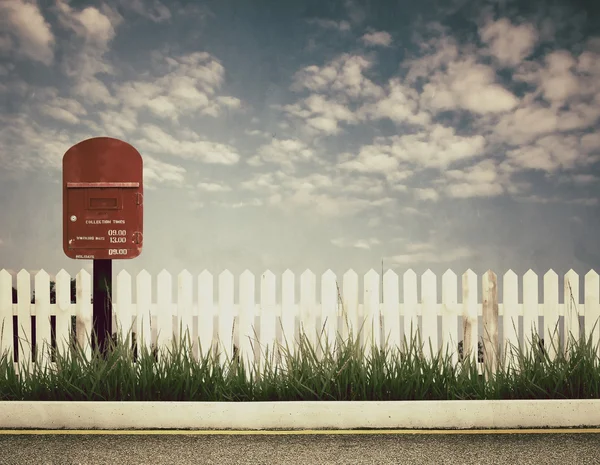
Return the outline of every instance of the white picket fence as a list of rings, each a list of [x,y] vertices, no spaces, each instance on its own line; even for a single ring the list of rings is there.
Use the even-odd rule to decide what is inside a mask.
[[[136,302],[132,302],[132,278],[124,269],[114,279],[113,331],[117,322],[123,335],[130,329],[137,333],[138,344],[150,348],[153,343],[160,349],[171,346],[172,339],[179,336],[179,325],[192,336],[194,357],[219,341],[218,359],[223,362],[232,356],[234,343],[245,361],[254,360],[260,368],[265,361],[265,348],[269,346],[269,352],[286,338],[292,355],[297,345],[300,324],[315,347],[317,331],[325,330],[322,338],[332,344],[338,331],[344,337],[356,332],[365,320],[361,342],[368,356],[372,342],[377,347],[403,349],[403,337],[408,339],[419,328],[425,356],[430,357],[429,341],[435,354],[442,347],[451,354],[453,363],[458,362],[459,320],[461,316],[465,356],[476,357],[479,340],[483,343],[484,363],[493,373],[507,343],[529,350],[531,330],[538,332],[538,317],[543,316],[543,328],[540,335],[551,359],[564,349],[565,335],[592,337],[593,346],[599,347],[600,333],[599,274],[592,270],[584,276],[584,303],[579,303],[579,277],[572,269],[563,278],[565,302],[559,304],[559,277],[552,269],[543,276],[543,303],[538,302],[538,276],[530,269],[523,277],[523,303],[518,303],[518,276],[510,270],[503,276],[502,304],[498,303],[497,278],[490,270],[482,276],[481,303],[478,303],[477,275],[470,269],[462,275],[462,303],[458,301],[457,275],[449,269],[442,275],[440,303],[438,299],[436,275],[429,270],[421,276],[421,294],[419,300],[416,273],[410,269],[403,274],[403,300],[399,298],[399,276],[389,269],[382,277],[372,269],[363,277],[363,299],[359,303],[359,277],[352,269],[344,274],[340,283],[330,269],[321,276],[320,299],[316,299],[316,275],[309,270],[301,274],[299,300],[295,295],[295,275],[289,270],[282,274],[281,303],[276,302],[277,278],[268,270],[260,278],[260,300],[255,297],[255,276],[247,270],[239,276],[237,304],[233,274],[227,270],[218,275],[218,296],[213,295],[213,276],[205,270],[197,278],[196,295],[193,276],[185,270],[178,275],[176,303],[172,297],[172,277],[165,269],[157,275],[156,302],[152,302],[151,276],[144,270],[135,277]],[[18,337],[25,350],[18,349],[19,361],[14,368],[32,370],[32,337],[31,315],[35,315],[37,347],[51,343],[51,316],[55,316],[57,349],[64,351],[71,331],[71,317],[76,316],[76,342],[90,355],[89,339],[92,326],[91,275],[83,269],[76,276],[77,300],[71,304],[70,275],[62,269],[56,276],[56,304],[50,304],[50,276],[43,270],[34,275],[35,303],[31,303],[30,275],[24,269],[17,274],[17,304],[12,303],[12,276],[5,270],[0,270],[0,350],[13,357],[13,314],[18,318]],[[54,365],[48,351],[41,351],[38,363]],[[560,316],[564,316],[564,331],[555,332]],[[503,317],[503,341],[499,341],[499,317]],[[478,335],[478,316],[483,320],[483,333]],[[441,315],[441,338],[438,338],[438,319]],[[584,332],[580,330],[579,317],[584,317]],[[382,304],[380,297],[380,283],[383,290]]]

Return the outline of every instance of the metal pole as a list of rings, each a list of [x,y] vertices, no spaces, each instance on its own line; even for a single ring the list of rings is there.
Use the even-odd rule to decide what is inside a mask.
[[[93,349],[99,348],[104,358],[106,359],[108,344],[112,334],[112,259],[93,259],[93,330],[92,345]]]

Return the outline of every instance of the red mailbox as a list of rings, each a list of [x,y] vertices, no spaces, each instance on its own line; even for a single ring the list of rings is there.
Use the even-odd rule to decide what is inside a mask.
[[[98,137],[85,140],[71,147],[63,156],[63,248],[66,255],[73,259],[129,259],[137,257],[141,253],[143,241],[143,163],[141,155],[133,146],[120,140],[106,137]]]

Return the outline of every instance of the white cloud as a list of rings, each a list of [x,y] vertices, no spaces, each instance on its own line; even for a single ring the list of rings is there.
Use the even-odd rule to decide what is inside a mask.
[[[462,109],[483,115],[506,112],[515,108],[519,101],[511,92],[495,82],[496,78],[495,71],[489,66],[477,63],[470,58],[448,64],[446,72],[437,71],[430,77],[429,82],[425,84],[421,98],[421,103],[435,111]]]
[[[501,65],[511,67],[518,65],[520,63],[532,53],[538,39],[538,34],[534,26],[530,24],[512,24],[510,20],[505,17],[496,21],[489,21],[482,27],[480,27],[479,32],[482,41],[489,46],[489,53],[497,59]]]
[[[215,117],[219,116],[223,108],[236,109],[241,108],[241,101],[235,97],[227,96],[214,96],[224,82],[225,71],[221,63],[209,54],[204,52],[197,52],[175,58],[171,57],[165,57],[163,62],[169,71],[160,77],[153,77],[151,81],[130,81],[116,86],[118,98],[128,107],[139,110],[145,107],[158,117],[177,120],[180,115],[194,113]]]
[[[339,133],[341,129],[337,123],[343,122],[353,124],[358,122],[358,118],[347,106],[328,99],[318,94],[314,94],[293,105],[287,105],[283,107],[284,111],[290,116],[302,119],[305,123],[308,129],[330,135]]]
[[[571,170],[578,166],[585,166],[598,161],[598,157],[591,156],[582,149],[579,136],[569,135],[548,135],[537,140],[534,144],[523,146],[507,152],[507,160],[509,164],[517,168],[553,172],[559,170]]]
[[[421,266],[424,264],[447,263],[473,257],[475,254],[472,249],[465,247],[459,247],[437,252],[432,250],[420,252],[400,254],[392,256],[386,259],[386,262],[390,261],[392,267],[403,265],[410,265]]]
[[[144,167],[143,171],[144,183],[144,187],[150,189],[155,189],[157,184],[170,184],[180,186],[184,185],[186,171],[183,167],[163,162],[145,153],[144,154]]]
[[[329,29],[333,29],[337,30],[341,32],[349,31],[351,28],[350,24],[346,20],[339,21],[320,19],[310,19],[306,21],[310,24],[315,24],[322,28]]]
[[[415,194],[415,196],[421,200],[426,200],[435,201],[439,200],[439,195],[437,191],[435,189],[431,188],[414,188],[413,190]]]
[[[42,103],[39,107],[40,112],[49,116],[57,120],[71,124],[76,124],[80,122],[80,116],[86,115],[87,112],[83,106],[77,101],[73,99],[55,96],[55,97],[45,103]]]
[[[424,125],[429,124],[431,119],[430,115],[419,108],[419,94],[414,88],[403,85],[399,78],[392,78],[389,82],[385,96],[375,102],[365,104],[359,109],[358,114],[361,119],[371,119],[375,120],[379,119],[388,118],[396,123],[409,123],[417,125]]]
[[[167,6],[158,0],[142,1],[144,0],[120,0],[120,2],[124,7],[129,8],[140,15],[157,23],[168,21],[172,16],[170,11]]]
[[[252,166],[259,166],[265,163],[273,163],[278,164],[289,170],[293,170],[296,163],[309,161],[314,159],[314,152],[301,141],[293,139],[278,139],[274,138],[268,143],[258,148],[258,154],[248,159],[248,164]]]
[[[380,241],[376,238],[360,239],[354,240],[342,237],[330,240],[334,246],[341,248],[355,248],[367,250],[371,249],[373,245],[379,245]]]
[[[361,152],[365,159],[382,154],[387,154],[402,162],[415,166],[422,169],[429,168],[444,169],[455,162],[484,155],[485,141],[484,137],[479,135],[469,136],[461,136],[456,134],[453,128],[435,125],[417,133],[386,138],[377,138],[374,144],[362,147]]]
[[[387,32],[383,31],[368,33],[362,36],[362,39],[365,44],[370,45],[388,47],[391,45],[392,39],[391,35]]]
[[[364,99],[381,97],[383,93],[381,89],[364,75],[364,72],[371,68],[373,64],[370,60],[359,55],[343,54],[323,67],[312,65],[304,68],[296,73],[293,81],[292,90],[298,91],[305,89],[315,92],[327,92],[350,99]]]
[[[200,182],[197,186],[200,190],[213,193],[216,192],[226,192],[231,191],[231,188],[221,183],[209,182]]]
[[[158,127],[154,125],[145,125],[140,128],[141,133],[146,137],[137,140],[136,147],[145,152],[165,155],[165,154],[187,159],[191,159],[205,163],[214,164],[232,165],[237,163],[240,157],[234,148],[224,144],[202,140],[198,135],[190,131],[190,140],[181,140],[181,138],[175,138]]]
[[[443,173],[446,179],[443,181],[448,183],[445,188],[445,192],[451,197],[456,198],[485,197],[492,197],[504,194],[506,188],[511,185],[509,173],[500,169],[492,159],[486,159],[477,164],[461,170],[450,170]],[[512,189],[517,188],[513,186]]]
[[[65,45],[63,64],[65,74],[75,82],[72,88],[73,94],[87,102],[94,104],[99,103],[114,105],[118,103],[111,95],[105,84],[95,76],[100,73],[111,74],[115,72],[111,64],[105,59],[105,55],[109,50],[109,45],[116,35],[116,28],[124,19],[114,10],[105,5],[100,9],[93,7],[87,7],[80,11],[73,9],[63,0],[57,0],[56,5],[60,24],[74,33],[80,38]]]
[[[5,32],[10,32],[18,39],[19,46],[16,52],[23,56],[46,65],[52,64],[54,56],[53,48],[55,41],[54,36],[48,23],[44,18],[39,8],[35,3],[31,3],[20,0],[5,0],[0,3],[0,23]]]

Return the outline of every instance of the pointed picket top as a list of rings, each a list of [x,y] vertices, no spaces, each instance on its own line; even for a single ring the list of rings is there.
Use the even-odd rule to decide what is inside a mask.
[[[250,270],[246,269],[240,275],[240,283],[242,280],[246,281],[250,281],[254,283],[254,275]]]
[[[232,272],[227,269],[226,269],[219,274],[219,282],[221,282],[223,280],[233,280],[234,278]]]
[[[265,280],[271,280],[276,279],[276,278],[275,274],[271,271],[270,270],[266,270],[262,275],[262,279]]]
[[[86,269],[81,269],[76,276],[76,302],[83,304],[90,304],[92,295],[92,281],[90,273]]]
[[[301,294],[300,298],[303,303],[305,300],[310,300],[311,302],[315,299],[316,287],[316,275],[308,269],[301,274],[300,279]]]
[[[124,302],[131,301],[131,275],[125,270],[121,270],[117,276],[117,295],[119,303]]]
[[[117,274],[117,279],[120,280],[124,280],[129,279],[130,281],[131,277],[130,274],[124,269]]]
[[[391,270],[384,273],[383,280],[383,299],[384,303],[390,303],[393,305],[399,304],[399,287],[398,274]]]
[[[160,282],[167,282],[165,281],[171,282],[171,275],[167,270],[163,269],[157,276],[157,281]]]
[[[497,287],[497,277],[495,273],[491,270],[487,270],[482,277],[482,286],[484,290],[483,292],[485,293],[490,292],[490,290],[498,288]]]
[[[244,279],[248,279],[248,276],[254,277],[253,273],[248,269],[245,269],[240,275],[240,280],[246,278]]]
[[[398,274],[391,269],[388,269],[384,274],[384,280],[389,280],[398,279]]]
[[[457,277],[456,273],[451,269],[449,268],[443,273],[442,277],[448,276],[453,277]],[[447,279],[452,279],[450,278],[449,278]]]
[[[336,280],[336,276],[334,272],[330,269],[329,269],[325,271],[322,276],[322,283],[324,280],[331,279]]]
[[[212,279],[213,275],[209,271],[205,269],[199,275],[199,279],[203,279],[201,280],[208,279]]]
[[[358,277],[358,275],[352,268],[350,269],[344,273],[343,278],[346,279],[357,279]]]
[[[163,269],[157,276],[157,290],[159,294],[164,293],[164,296],[171,296],[172,292],[171,291],[171,287],[172,279],[170,273]]]
[[[404,279],[415,279],[416,281],[417,276],[416,272],[414,270],[410,269],[408,269],[403,275]]]
[[[286,269],[283,273],[282,275],[282,279],[284,280],[289,279],[287,280],[291,279],[293,280],[295,275],[294,274],[290,269]]]
[[[427,277],[434,276],[435,278],[435,275],[432,270],[428,268],[423,274],[422,277]]]
[[[332,319],[334,315],[337,315],[338,296],[336,282],[336,275],[332,270],[328,269],[321,277],[321,291],[322,317]],[[329,324],[332,324],[332,321],[328,321]]]
[[[184,269],[179,273],[178,278],[178,301],[187,305],[191,305],[193,299],[192,294],[193,296],[192,274]]]
[[[69,306],[70,302],[70,275],[63,268],[56,274],[56,302],[60,309],[65,309]]]
[[[494,270],[488,269],[485,274],[486,275],[490,278],[492,277],[496,277],[496,273],[494,272],[492,271]]]
[[[151,276],[149,272],[147,270],[143,269],[138,273],[137,278],[137,280],[151,280]]]
[[[171,276],[169,272],[165,269],[164,268],[158,273],[157,278],[158,279],[166,279],[163,277],[167,276],[170,278]]]
[[[544,280],[549,279],[556,279],[558,278],[558,274],[552,269],[549,269],[544,275]]]
[[[207,313],[212,314],[214,301],[213,275],[206,270],[203,270],[198,277],[198,290],[197,288],[198,297],[199,315],[203,315]]]
[[[261,305],[276,305],[276,276],[269,269],[262,274],[261,279]]]
[[[29,283],[30,274],[25,269],[21,269],[17,274],[17,285],[21,280],[25,281],[26,279]]]
[[[442,302],[447,305],[451,305],[456,304],[458,300],[457,281],[457,277],[456,273],[449,269],[442,275]]]
[[[469,278],[476,277],[476,274],[473,270],[469,268],[463,273],[463,277]]]
[[[184,269],[179,273],[178,278],[181,279],[187,279],[191,280],[192,278],[192,274],[186,269]]]
[[[125,270],[121,270],[117,276],[117,287],[119,287],[119,283],[124,283],[120,285],[121,287],[125,285],[129,286],[131,289],[131,275]]]
[[[287,269],[283,274],[282,279],[282,305],[285,306],[293,305],[295,301],[295,278],[294,274],[291,270]]]
[[[503,279],[505,283],[508,280],[517,280],[518,278],[517,274],[511,269],[509,269],[504,275]]]
[[[12,277],[10,273],[5,269],[1,269],[3,270],[0,270],[0,283],[1,281],[4,285],[5,284],[7,279],[9,279],[11,283],[10,286],[11,288],[12,286]]]
[[[50,276],[45,270],[41,269],[35,276],[34,280],[35,298],[35,303],[50,303],[50,295],[48,291],[50,287]],[[0,288],[2,287],[1,278],[0,280]]]
[[[595,270],[591,269],[585,275],[586,282],[588,280],[594,281],[592,280],[596,279],[596,281],[599,277],[599,275]]]
[[[564,278],[565,290],[568,290],[568,284],[570,284],[575,302],[577,305],[579,302],[579,276],[572,268],[565,274]]]
[[[306,269],[301,275],[301,277],[314,277],[315,275],[310,269]]]
[[[88,277],[91,279],[91,274],[86,270],[82,268],[77,274],[76,277],[79,277],[80,279],[84,279]],[[42,271],[44,270],[39,270]]]
[[[365,274],[365,278],[369,279],[373,279],[373,277],[379,277],[379,274],[372,268]]]
[[[411,268],[404,273],[403,280],[404,304],[415,304],[418,302],[417,289],[417,275]]]
[[[421,277],[421,284],[422,282],[421,291],[422,294],[421,299],[423,302],[431,300],[435,303],[437,303],[437,288],[436,275],[428,268]]]

